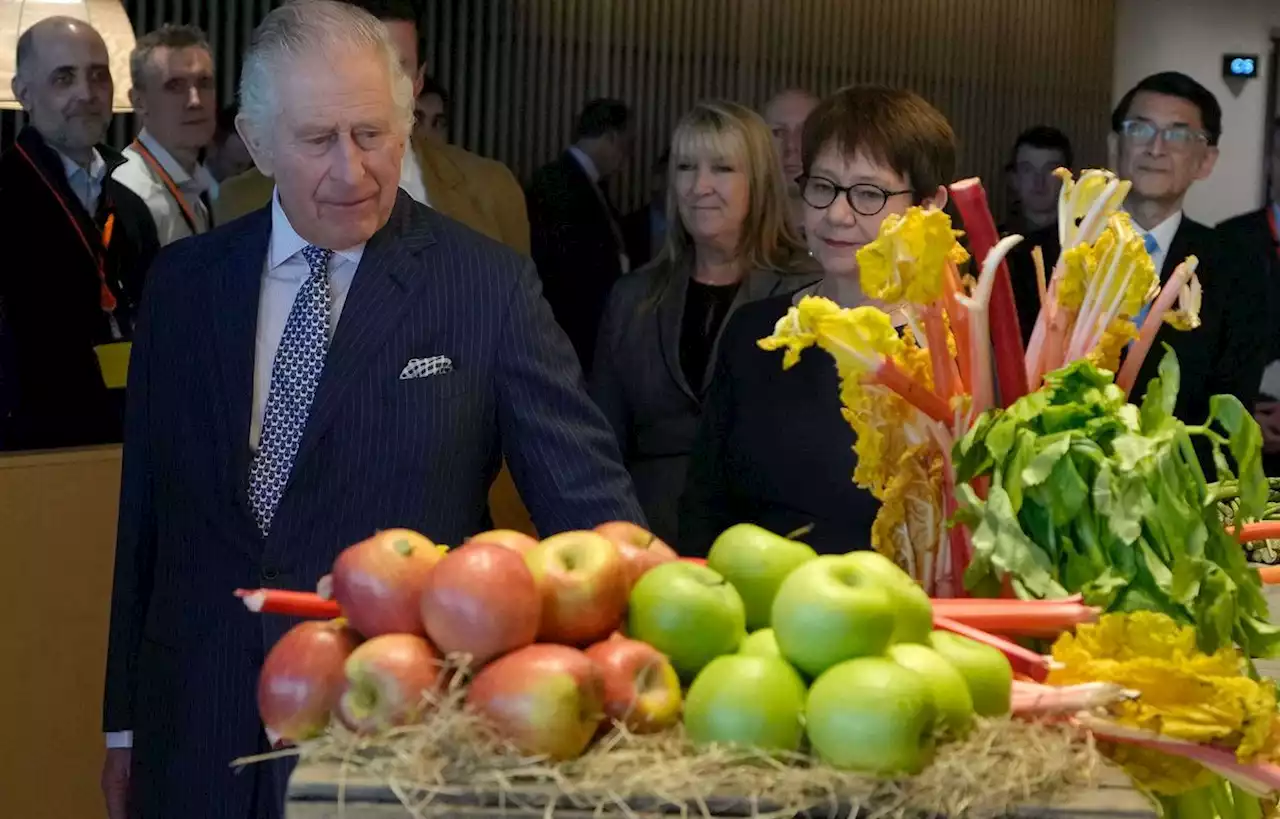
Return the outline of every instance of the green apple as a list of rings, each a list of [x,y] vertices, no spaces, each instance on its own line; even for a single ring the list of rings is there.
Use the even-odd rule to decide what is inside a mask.
[[[783,582],[773,603],[772,624],[782,656],[813,679],[835,664],[848,659],[882,654],[890,643],[896,623],[895,610],[896,595],[850,555],[818,557],[795,570]]]
[[[806,707],[807,734],[812,748],[823,761],[835,768],[886,775],[919,773],[931,762],[934,750],[937,712],[930,686],[920,674],[883,657],[866,657],[843,662],[827,670],[811,686]]]
[[[804,736],[803,717],[806,701],[806,686],[797,671],[780,658],[742,655],[718,656],[699,673],[689,689],[685,699],[684,720],[687,736],[697,744],[721,743],[752,747],[763,750],[797,751]]]
[[[893,634],[892,642],[926,643],[933,628],[933,614],[931,601],[925,591],[904,571],[890,559],[881,554],[872,551],[850,552],[847,557],[858,564],[868,576],[874,578],[897,597],[895,605],[896,623]]]
[[[783,580],[799,566],[816,558],[817,554],[810,546],[778,535],[756,525],[743,523],[735,525],[724,531],[714,542],[707,556],[707,565],[724,576],[740,594],[745,605],[747,629],[755,630],[769,626],[773,600]]]
[[[705,566],[675,560],[653,567],[641,576],[631,591],[627,632],[630,637],[650,644],[668,657],[682,679],[688,681],[718,656],[734,653],[745,636],[745,617],[743,603],[738,593],[720,574]]]
[[[930,636],[929,644],[950,663],[965,679],[977,714],[988,717],[1007,715],[1011,708],[1013,672],[1008,659],[999,650],[965,637],[944,631],[934,631]]]
[[[927,646],[909,643],[891,645],[887,655],[894,662],[919,674],[929,684],[937,711],[940,728],[950,737],[963,737],[972,725],[975,711],[972,698],[963,675],[940,654]]]
[[[772,657],[782,657],[781,651],[778,645],[774,631],[771,627],[755,631],[749,634],[739,647],[738,654]]]

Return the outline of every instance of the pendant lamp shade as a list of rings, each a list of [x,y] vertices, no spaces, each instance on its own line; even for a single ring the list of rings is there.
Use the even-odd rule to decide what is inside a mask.
[[[132,110],[129,98],[130,83],[129,58],[135,46],[135,36],[132,25],[119,0],[0,0],[0,109],[20,110],[21,106],[12,92],[12,81],[16,68],[16,44],[22,33],[39,21],[50,16],[65,16],[84,20],[101,34],[107,45],[114,88],[113,112],[126,113]]]

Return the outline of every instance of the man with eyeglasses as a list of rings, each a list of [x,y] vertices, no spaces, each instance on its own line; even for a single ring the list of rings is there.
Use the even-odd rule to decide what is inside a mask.
[[[1145,78],[1124,96],[1113,113],[1109,151],[1116,173],[1133,184],[1124,206],[1144,239],[1163,283],[1183,260],[1194,254],[1199,261],[1197,273],[1203,286],[1200,328],[1183,333],[1167,325],[1161,328],[1132,393],[1137,400],[1155,375],[1166,344],[1176,353],[1182,374],[1175,414],[1188,423],[1204,423],[1209,413],[1209,399],[1216,394],[1232,394],[1250,407],[1254,401],[1264,362],[1265,332],[1265,296],[1250,268],[1250,256],[1225,246],[1216,231],[1189,218],[1182,212],[1186,194],[1194,183],[1210,176],[1218,157],[1222,123],[1221,107],[1213,94],[1190,76],[1176,72],[1162,72]]]
[[[1189,255],[1198,258],[1197,274],[1203,286],[1200,328],[1185,332],[1163,325],[1131,394],[1139,402],[1168,345],[1176,353],[1182,374],[1175,414],[1188,423],[1203,424],[1208,416],[1210,396],[1231,393],[1251,407],[1261,376],[1265,337],[1265,294],[1252,270],[1252,255],[1226,245],[1215,230],[1188,218],[1183,211],[1184,198],[1194,183],[1210,176],[1218,157],[1222,123],[1221,107],[1213,94],[1190,76],[1176,72],[1162,72],[1145,78],[1125,94],[1112,113],[1112,131],[1108,140],[1110,166],[1133,185],[1123,206],[1144,239],[1163,283]],[[1056,227],[1030,234],[1010,258],[1013,278],[1035,281],[1029,253],[1034,246],[1042,247],[1046,266],[1051,267],[1061,252]],[[1038,312],[1038,293],[1036,308],[1029,311],[1020,303],[1019,314]],[[1032,327],[1022,327],[1024,337],[1030,334]]]

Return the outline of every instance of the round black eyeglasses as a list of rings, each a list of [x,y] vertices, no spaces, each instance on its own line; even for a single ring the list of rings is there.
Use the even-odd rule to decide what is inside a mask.
[[[859,215],[871,217],[879,214],[885,207],[890,197],[911,194],[911,190],[892,191],[870,183],[859,183],[849,186],[841,186],[831,180],[821,177],[802,175],[796,180],[801,192],[801,197],[809,206],[820,210],[828,208],[843,194],[852,210]]]

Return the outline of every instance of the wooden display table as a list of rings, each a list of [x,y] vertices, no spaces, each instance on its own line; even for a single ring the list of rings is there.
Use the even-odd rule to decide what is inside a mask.
[[[551,814],[544,809],[548,796],[548,791],[532,787],[519,793],[519,803],[529,807],[512,807],[513,796],[507,796],[507,808],[500,805],[498,793],[461,793],[436,797],[430,809],[422,807],[416,815],[406,809],[394,793],[385,785],[349,775],[343,779],[337,767],[328,765],[307,765],[298,767],[291,780],[285,819],[409,819],[416,816],[458,817],[462,819],[543,819],[550,816],[560,819],[592,819],[596,817],[629,817],[633,819],[654,819],[681,815],[678,809],[648,810],[640,804],[625,812],[620,809],[604,812],[560,806]],[[1107,771],[1097,788],[1050,803],[1030,804],[1010,815],[1019,819],[1154,819],[1157,815],[1145,798],[1132,788],[1125,777],[1117,771]],[[722,804],[707,804],[715,817],[747,817],[751,815],[750,806],[726,799]],[[817,811],[807,815],[813,819],[827,819],[827,812]],[[831,812],[830,817],[848,817],[847,809]],[[701,816],[698,807],[690,805],[688,816]],[[339,808],[338,796],[341,786],[344,808]]]

